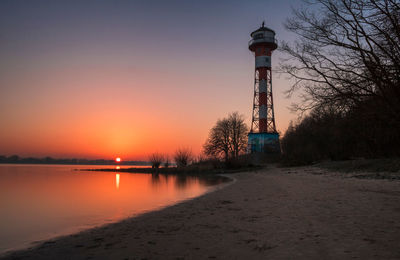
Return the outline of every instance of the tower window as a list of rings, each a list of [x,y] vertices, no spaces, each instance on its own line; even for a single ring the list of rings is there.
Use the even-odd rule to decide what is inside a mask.
[[[253,38],[255,39],[259,39],[263,38],[263,34],[256,34],[256,36],[255,34]]]

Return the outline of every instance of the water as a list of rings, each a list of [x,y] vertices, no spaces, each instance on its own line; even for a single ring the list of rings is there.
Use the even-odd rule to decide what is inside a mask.
[[[155,210],[188,199],[198,196],[214,188],[216,183],[221,183],[222,180],[206,180],[193,177],[171,176],[144,174],[105,172],[73,171],[77,168],[107,168],[116,166],[103,166],[51,165],[0,165],[0,254],[9,250],[13,250],[31,246],[44,240],[81,231],[82,230],[113,222],[148,211]]]

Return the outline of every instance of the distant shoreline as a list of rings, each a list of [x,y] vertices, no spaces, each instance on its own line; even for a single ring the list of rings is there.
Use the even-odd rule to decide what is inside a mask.
[[[152,163],[145,161],[128,160],[117,162],[112,159],[103,159],[99,158],[95,159],[79,158],[54,158],[49,156],[43,157],[21,157],[17,155],[13,155],[9,156],[0,155],[0,164],[52,164],[75,165],[117,165],[146,166],[150,166]]]
[[[150,163],[145,162],[141,163],[131,162],[126,162],[116,163],[112,161],[108,162],[101,163],[91,162],[79,162],[75,163],[71,162],[2,162],[4,161],[0,162],[0,165],[5,164],[26,164],[45,165],[95,165],[114,166],[147,166],[151,167]]]

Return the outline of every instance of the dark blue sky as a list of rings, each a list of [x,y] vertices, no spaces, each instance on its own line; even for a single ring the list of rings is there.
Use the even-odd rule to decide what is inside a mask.
[[[91,45],[96,41],[98,45],[117,44],[123,46],[131,44],[136,44],[140,46],[161,47],[165,50],[184,51],[193,47],[205,49],[218,45],[230,49],[240,45],[248,39],[249,32],[255,29],[264,19],[268,25],[276,30],[278,38],[284,38],[288,35],[282,28],[282,22],[289,15],[291,6],[298,6],[297,1],[178,1],[101,1],[66,1],[50,0],[46,1],[32,0],[23,1],[15,0],[2,0],[0,4],[0,31],[2,51],[38,51],[68,48],[84,48]]]

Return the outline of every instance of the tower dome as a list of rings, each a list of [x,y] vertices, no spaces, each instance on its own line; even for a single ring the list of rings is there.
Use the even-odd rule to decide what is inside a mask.
[[[251,33],[250,35],[252,38],[249,42],[249,49],[254,52],[258,46],[262,45],[268,47],[272,50],[275,50],[277,47],[277,43],[275,37],[275,31],[267,27],[265,27],[264,22],[263,22],[260,28],[259,28]]]

